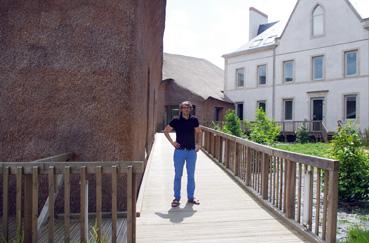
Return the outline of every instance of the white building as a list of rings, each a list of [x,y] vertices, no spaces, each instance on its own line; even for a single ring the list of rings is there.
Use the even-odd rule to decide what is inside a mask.
[[[328,131],[335,131],[337,127],[337,121],[355,120],[363,128],[369,128],[369,60],[369,17],[363,15],[358,7],[351,4],[360,2],[369,9],[369,4],[367,0],[357,0],[353,1],[345,0],[298,0],[293,11],[288,20],[268,24],[267,16],[254,8],[250,8],[250,39],[248,43],[236,51],[223,56],[225,60],[225,93],[236,105],[236,111],[242,119],[254,120],[257,107],[264,108],[268,116],[276,121],[296,121],[313,120],[322,121]]]

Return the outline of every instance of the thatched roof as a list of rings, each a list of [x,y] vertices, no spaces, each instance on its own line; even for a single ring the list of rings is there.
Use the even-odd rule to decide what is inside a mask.
[[[230,100],[226,98],[222,92],[224,89],[224,71],[210,62],[204,59],[181,55],[164,53],[163,74],[163,80],[172,79],[179,86],[201,97],[205,100],[211,97],[228,102],[230,102]]]

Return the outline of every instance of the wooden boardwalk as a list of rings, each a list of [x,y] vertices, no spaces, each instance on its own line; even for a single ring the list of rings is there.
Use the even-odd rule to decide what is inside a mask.
[[[247,193],[236,184],[227,174],[202,152],[198,153],[196,172],[196,190],[195,195],[201,200],[201,205],[193,205],[186,204],[186,173],[185,168],[182,183],[182,196],[180,208],[171,208],[174,169],[172,160],[173,149],[163,134],[156,134],[155,142],[148,165],[146,175],[140,192],[142,201],[140,216],[137,220],[137,242],[308,242],[298,236],[265,210]]]

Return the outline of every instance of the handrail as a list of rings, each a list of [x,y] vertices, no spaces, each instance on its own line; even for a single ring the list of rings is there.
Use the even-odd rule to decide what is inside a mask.
[[[256,143],[206,127],[202,126],[203,134],[203,150],[236,179],[246,190],[252,192],[265,205],[278,215],[281,219],[306,236],[312,241],[319,242],[325,241],[331,243],[335,242],[336,235],[338,197],[338,161],[334,160],[285,151]],[[316,208],[313,216],[313,208]]]
[[[328,142],[328,130],[324,121],[322,121],[322,130],[323,138],[324,142]]]
[[[71,241],[70,236],[71,230],[70,217],[71,177],[79,174],[80,200],[80,242],[88,242],[88,224],[87,220],[88,210],[88,188],[87,175],[94,175],[96,182],[96,221],[100,240],[102,233],[102,201],[103,175],[108,173],[112,180],[111,184],[112,224],[112,241],[116,242],[118,236],[117,225],[117,207],[118,179],[120,174],[126,174],[127,182],[127,242],[135,242],[136,206],[136,174],[144,172],[144,163],[140,161],[120,161],[62,162],[62,160],[68,160],[72,158],[72,153],[65,154],[29,162],[0,162],[0,170],[3,180],[3,216],[2,220],[3,224],[3,236],[5,240],[9,240],[8,216],[9,190],[9,185],[10,177],[15,177],[16,183],[16,232],[21,235],[23,231],[25,242],[39,242],[38,225],[39,209],[38,205],[40,176],[44,175],[48,175],[48,198],[50,203],[47,208],[47,216],[48,238],[50,242],[54,242],[54,201],[56,197],[55,193],[57,177],[64,176],[64,228],[65,242]],[[28,202],[23,205],[22,200]],[[25,217],[22,218],[22,211]]]

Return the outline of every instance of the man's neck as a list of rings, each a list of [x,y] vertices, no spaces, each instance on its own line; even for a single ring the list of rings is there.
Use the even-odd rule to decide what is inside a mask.
[[[187,115],[183,114],[182,113],[182,117],[185,119],[189,119],[190,115],[188,113]]]

